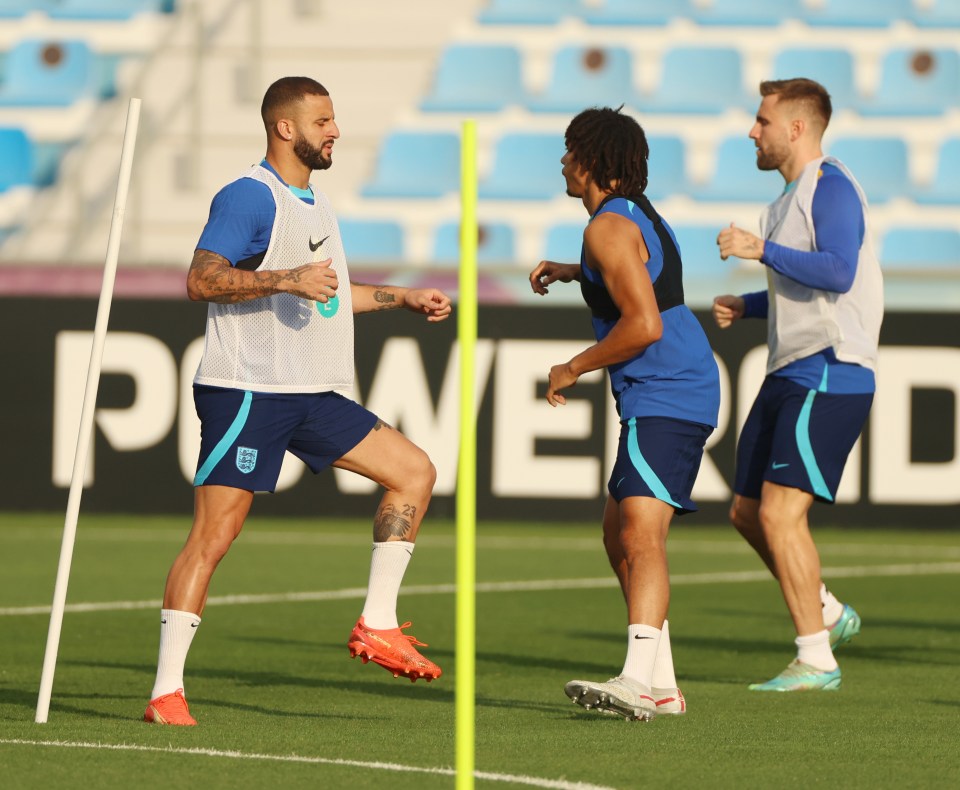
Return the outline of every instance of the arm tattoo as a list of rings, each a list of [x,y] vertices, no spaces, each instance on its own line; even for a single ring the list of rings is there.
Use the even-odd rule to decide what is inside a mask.
[[[278,293],[281,280],[299,282],[302,276],[302,272],[295,270],[252,272],[235,269],[228,260],[217,254],[206,250],[198,250],[194,257],[188,279],[203,301],[227,304],[233,304]]]
[[[373,298],[378,304],[383,305],[378,309],[391,309],[397,307],[396,297],[393,293],[377,288],[373,294]]]
[[[392,428],[392,426],[382,420],[378,418],[378,419],[374,426],[372,430],[378,431],[384,428]]]
[[[374,522],[374,542],[385,542],[392,537],[406,538],[412,528],[412,521],[416,514],[417,507],[410,505],[402,505],[398,508],[390,503],[381,506],[376,515]]]

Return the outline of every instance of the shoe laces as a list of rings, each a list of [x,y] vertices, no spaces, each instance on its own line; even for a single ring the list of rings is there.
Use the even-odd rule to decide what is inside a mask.
[[[406,634],[402,633],[403,630],[412,626],[412,621],[408,621],[398,627],[401,632],[401,635],[408,640],[412,645],[416,646],[429,647],[428,643],[421,642],[417,638],[410,634]]]

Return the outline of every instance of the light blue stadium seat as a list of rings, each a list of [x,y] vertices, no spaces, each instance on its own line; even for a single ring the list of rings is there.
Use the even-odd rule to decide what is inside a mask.
[[[732,107],[743,107],[749,104],[743,88],[742,65],[740,53],[737,49],[721,47],[677,47],[667,51],[663,57],[661,82],[652,95],[644,97],[638,102],[640,111],[679,113],[720,113]],[[751,99],[749,106],[757,104]]]
[[[599,4],[587,5],[583,13],[583,19],[591,25],[663,26],[676,17],[690,17],[694,6],[691,0],[673,0],[669,4],[655,0],[602,0]]]
[[[866,194],[869,203],[882,203],[898,196],[909,196],[911,192],[907,145],[900,137],[846,137],[833,141],[827,153],[837,158],[847,166]]]
[[[809,25],[847,27],[887,27],[894,21],[901,19],[909,19],[913,10],[913,0],[822,0],[820,4],[807,6],[804,19]]]
[[[478,21],[484,24],[531,24],[538,25],[553,24],[566,17],[577,17],[583,12],[582,0],[488,0],[487,5],[478,15]]]
[[[945,141],[940,147],[937,157],[937,162],[934,177],[929,185],[918,186],[913,195],[915,201],[924,204],[955,204],[960,205],[960,138],[952,138]]]
[[[4,192],[12,187],[21,186],[30,186],[33,182],[35,163],[35,151],[31,140],[23,130],[19,128],[2,127],[0,131],[0,192]]]
[[[925,269],[952,270],[960,274],[960,230],[954,227],[947,228],[911,227],[895,227],[887,230],[882,239],[880,253],[881,266],[886,270],[901,269]]]
[[[785,20],[801,17],[803,12],[803,0],[711,0],[708,4],[694,6],[691,16],[698,24],[707,25],[751,26],[771,26],[778,25]]]
[[[563,263],[580,263],[580,257],[583,241],[583,233],[587,222],[563,223],[549,227],[545,235],[543,251],[542,255],[543,259]]]
[[[509,45],[480,45],[454,44],[445,49],[438,64],[431,94],[422,102],[421,109],[427,111],[498,111],[509,105],[522,103],[524,90],[520,51]]]
[[[512,264],[516,262],[515,236],[513,227],[508,224],[500,222],[480,222],[478,228],[477,262],[481,264]],[[460,259],[460,227],[458,222],[448,222],[438,228],[435,236],[431,259],[433,263],[444,265],[457,265]]]
[[[685,144],[680,137],[663,135],[665,136],[648,136],[649,155],[648,164],[648,183],[645,193],[652,201],[685,192],[688,187],[686,172]]]
[[[771,79],[786,79],[798,77],[805,77],[817,81],[828,90],[835,111],[842,108],[854,108],[860,104],[855,79],[855,71],[853,55],[849,50],[829,48],[798,48],[785,49],[775,54]],[[756,101],[759,107],[760,96]]]
[[[915,4],[911,18],[913,23],[922,28],[939,28],[960,27],[960,0],[927,0],[923,5]]]
[[[778,171],[762,171],[757,168],[756,149],[754,143],[743,134],[722,140],[717,148],[714,172],[709,182],[704,186],[693,190],[694,197],[699,200],[712,201],[751,202],[768,203],[775,199],[784,187],[783,180]]]
[[[495,146],[493,166],[488,176],[480,182],[478,193],[481,199],[527,200],[549,199],[566,191],[560,160],[566,151],[562,134],[513,132],[504,134]]]
[[[49,7],[54,0],[0,0],[0,19],[13,19],[22,17],[37,11],[46,12]]]
[[[401,263],[404,256],[404,235],[402,227],[396,222],[387,220],[377,220],[342,218],[338,221],[344,251],[348,261],[352,264]]]
[[[693,276],[705,276],[726,277],[734,262],[721,260],[716,240],[722,226],[704,225],[678,225],[672,226],[680,251],[685,280]]]
[[[561,48],[554,57],[551,78],[543,94],[528,99],[527,106],[531,111],[575,113],[588,107],[601,106],[617,107],[622,104],[631,104],[635,98],[632,83],[632,60],[629,51],[622,47],[584,47],[574,46]]]
[[[84,41],[70,40],[51,42],[34,39],[27,39],[20,42],[11,49],[6,60],[3,83],[0,87],[0,106],[68,106],[80,98],[97,95],[99,76],[94,56]]]
[[[142,13],[158,13],[169,10],[167,0],[48,0],[47,14],[54,19],[89,20],[114,21],[129,19]]]
[[[460,168],[460,143],[458,135],[451,132],[431,132],[397,131],[389,134],[384,141],[379,154],[373,179],[361,189],[365,197],[411,197],[436,198],[455,191],[459,188]]]
[[[881,63],[881,76],[876,94],[860,103],[860,112],[869,115],[938,115],[960,103],[960,56],[955,49],[938,48],[929,50],[907,49],[896,49],[886,53]]]

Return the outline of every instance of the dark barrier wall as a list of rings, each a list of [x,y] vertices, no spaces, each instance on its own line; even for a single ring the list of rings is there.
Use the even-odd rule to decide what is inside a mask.
[[[584,308],[482,307],[478,348],[478,508],[481,518],[564,521],[599,518],[617,427],[605,376],[593,373],[568,392],[568,406],[552,409],[543,398],[548,368],[569,358],[590,341],[588,316]],[[118,300],[113,304],[95,421],[95,437],[82,506],[86,512],[190,513],[199,433],[189,387],[201,352],[206,306],[186,302]],[[960,322],[955,314],[889,314],[883,327],[879,387],[868,430],[850,459],[837,506],[818,505],[817,522],[960,527],[960,401]],[[0,298],[3,327],[2,498],[4,510],[65,510],[96,312],[96,300]],[[429,451],[439,471],[433,515],[454,515],[458,424],[456,321],[433,326],[407,312],[359,316],[357,320],[357,398]],[[735,436],[764,374],[764,322],[745,322],[721,333],[706,314],[699,314],[719,359],[723,389],[720,426],[710,441],[695,493],[702,514],[686,517],[698,523],[723,522],[731,491]],[[328,471],[315,478],[295,460],[285,466],[279,494],[259,496],[254,511],[261,514],[372,516],[378,495],[368,482],[345,473]]]

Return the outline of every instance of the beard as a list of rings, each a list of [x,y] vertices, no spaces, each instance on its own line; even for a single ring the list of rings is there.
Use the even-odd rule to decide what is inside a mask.
[[[312,170],[324,170],[329,168],[332,164],[332,157],[326,156],[321,148],[315,147],[308,142],[304,137],[298,136],[294,144],[293,151],[303,164]]]
[[[757,151],[757,158],[756,160],[757,168],[762,171],[769,171],[778,170],[786,159],[786,152],[777,148],[774,148],[765,152],[759,149]]]

